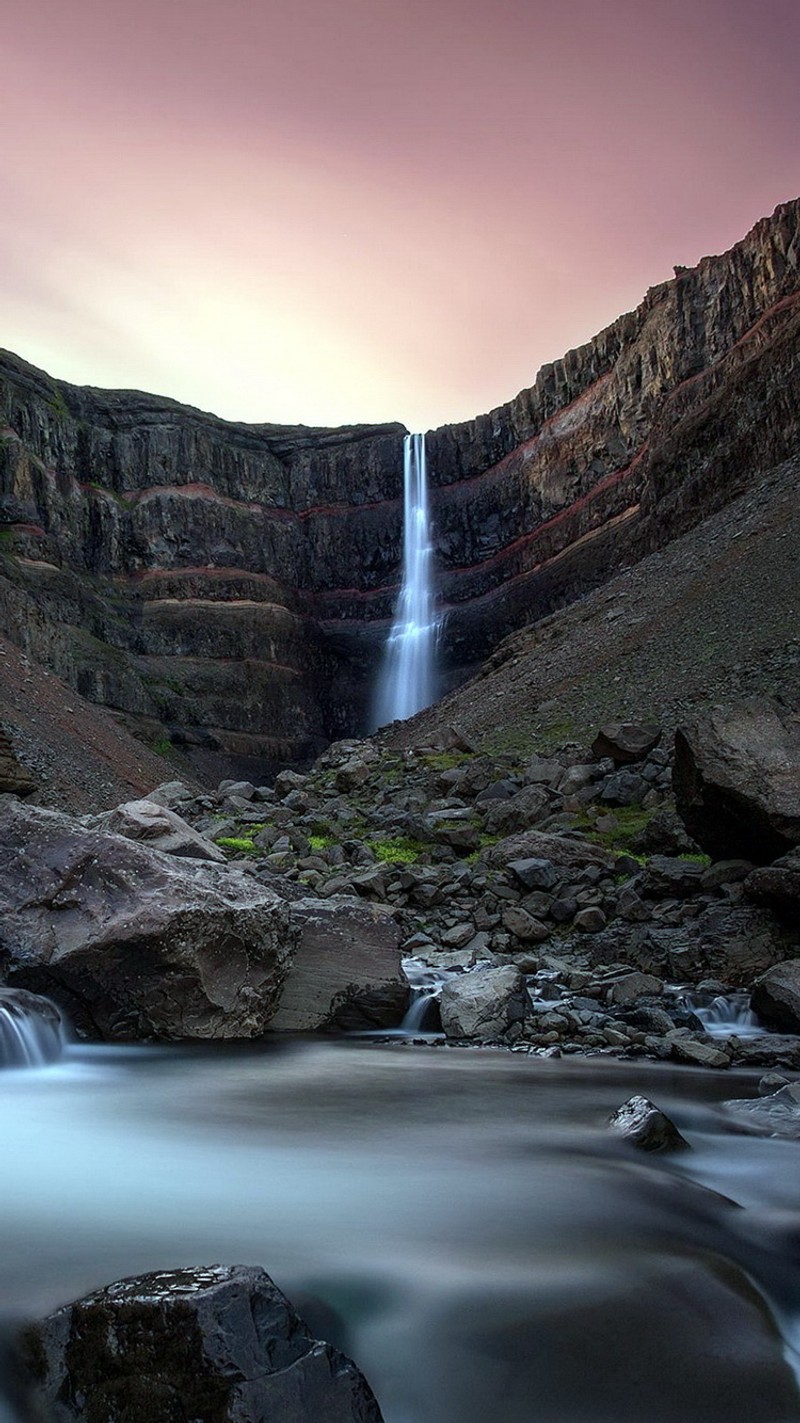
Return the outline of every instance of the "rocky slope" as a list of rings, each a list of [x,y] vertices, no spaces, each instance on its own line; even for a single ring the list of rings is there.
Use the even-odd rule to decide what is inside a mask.
[[[199,775],[210,779],[233,767],[261,778],[269,763],[301,759],[332,736],[363,728],[397,586],[401,537],[402,427],[384,425],[331,431],[229,423],[155,396],[72,388],[6,354],[0,360],[0,615],[11,640],[91,701],[110,708],[146,741],[182,746]],[[797,449],[800,430],[800,200],[782,205],[733,249],[651,290],[639,308],[551,367],[512,403],[475,421],[435,431],[428,438],[440,596],[446,615],[442,644],[447,680],[460,682],[506,633],[572,600],[728,503]]]

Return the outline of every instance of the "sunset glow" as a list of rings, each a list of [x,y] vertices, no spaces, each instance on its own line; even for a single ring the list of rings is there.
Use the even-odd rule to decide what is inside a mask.
[[[640,0],[546,6],[535,0],[405,0],[294,1],[144,0],[135,8],[118,0],[34,0],[4,15],[0,345],[73,382],[150,389],[232,418],[317,424],[396,419],[418,429],[479,414],[531,384],[539,366],[594,334],[680,265],[730,246],[760,217],[800,190],[800,93],[796,77],[800,13],[794,0],[681,0],[668,6]]]

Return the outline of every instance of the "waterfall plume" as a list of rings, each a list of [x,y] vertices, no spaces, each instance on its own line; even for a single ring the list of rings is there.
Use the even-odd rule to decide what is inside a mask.
[[[406,435],[404,442],[404,539],[402,587],[386,649],[377,695],[375,720],[378,727],[394,720],[409,718],[435,700],[435,650],[438,627],[432,585],[432,552],[428,504],[425,435]]]

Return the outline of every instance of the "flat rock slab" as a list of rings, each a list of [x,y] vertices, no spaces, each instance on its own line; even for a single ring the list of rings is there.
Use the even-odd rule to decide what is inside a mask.
[[[381,1423],[381,1412],[366,1381],[351,1360],[326,1343],[314,1339],[290,1303],[263,1270],[253,1267],[218,1266],[153,1273],[115,1283],[58,1311],[25,1331],[22,1341],[23,1356],[37,1392],[53,1423],[183,1423],[185,1419],[211,1423],[367,1423]]]
[[[0,957],[8,983],[52,997],[86,1036],[112,1041],[260,1037],[276,1007],[295,939],[287,907],[275,892],[234,868],[174,857],[117,835],[84,826],[59,813],[12,801],[0,810]]]
[[[778,1137],[800,1141],[800,1084],[792,1083],[767,1096],[750,1099],[733,1099],[723,1103],[723,1110],[739,1130],[762,1136]]]

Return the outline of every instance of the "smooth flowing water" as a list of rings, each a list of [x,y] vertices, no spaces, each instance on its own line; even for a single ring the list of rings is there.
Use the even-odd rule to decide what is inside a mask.
[[[3,1142],[0,1298],[8,1315],[38,1314],[113,1279],[153,1268],[220,1262],[261,1264],[267,1269],[318,1330],[351,1353],[373,1383],[388,1423],[682,1423],[786,1423],[800,1418],[797,1388],[779,1350],[790,1350],[798,1298],[798,1144],[728,1135],[715,1105],[724,1096],[753,1094],[756,1077],[587,1060],[550,1061],[485,1050],[307,1041],[239,1050],[68,1049],[61,1063],[40,1070],[0,1072],[0,1128]],[[634,1091],[644,1091],[672,1114],[694,1149],[670,1160],[640,1156],[606,1131],[607,1114]],[[785,1335],[782,1346],[758,1296],[738,1268],[769,1301]]]
[[[404,442],[404,548],[401,592],[387,645],[376,699],[376,725],[410,717],[435,700],[435,650],[438,627],[435,611],[432,581],[432,550],[428,501],[425,438],[424,434],[406,435]]]

